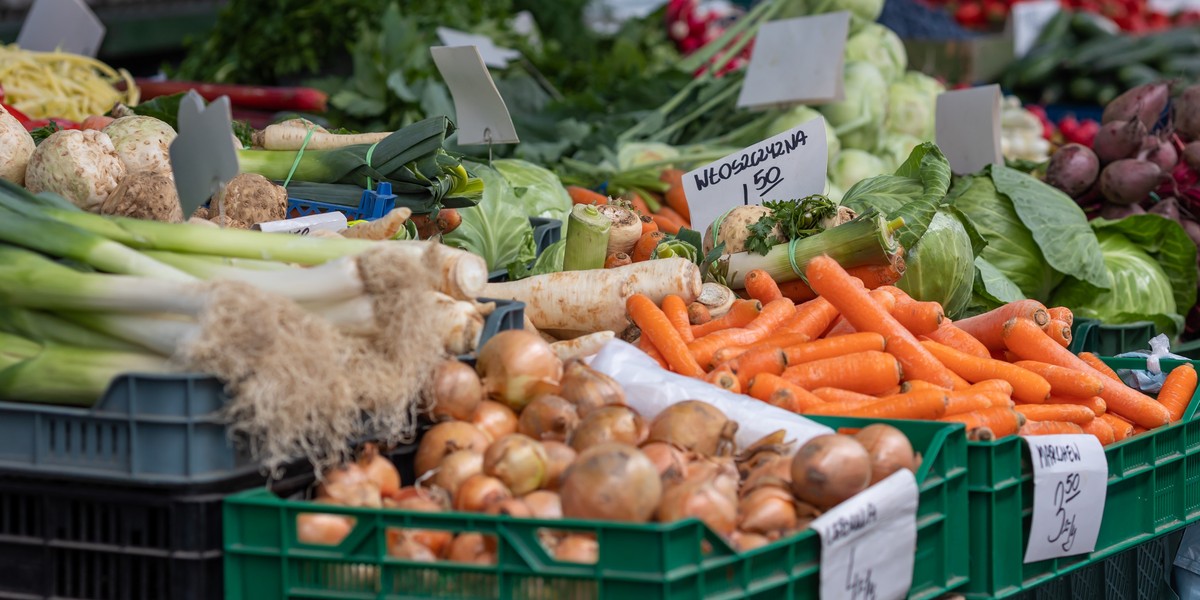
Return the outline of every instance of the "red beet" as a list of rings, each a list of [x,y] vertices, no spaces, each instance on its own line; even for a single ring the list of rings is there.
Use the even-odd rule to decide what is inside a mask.
[[[1179,160],[1179,154],[1175,147],[1170,141],[1159,138],[1156,136],[1148,136],[1145,140],[1143,147],[1145,151],[1144,159],[1154,163],[1164,172],[1171,172]]]
[[[1099,216],[1104,219],[1113,220],[1117,220],[1134,215],[1144,214],[1147,212],[1137,204],[1126,205],[1116,204],[1105,204],[1100,211]]]
[[[1093,142],[1093,149],[1102,164],[1105,164],[1130,157],[1141,149],[1142,143],[1147,133],[1146,127],[1137,118],[1127,121],[1112,121],[1101,126]]]
[[[1100,187],[1102,195],[1109,203],[1125,205],[1136,204],[1147,198],[1160,182],[1163,176],[1162,170],[1155,164],[1147,161],[1132,159],[1122,159],[1114,162],[1105,167],[1100,176]]]
[[[1184,148],[1182,153],[1184,161],[1193,169],[1200,168],[1200,141],[1195,141],[1187,144]]]
[[[1194,85],[1185,89],[1183,93],[1173,102],[1173,121],[1176,131],[1186,140],[1191,141],[1200,138],[1200,85]]]
[[[1155,203],[1148,212],[1161,215],[1170,219],[1178,221],[1180,217],[1180,213],[1178,200],[1173,197],[1169,197]]]
[[[1106,106],[1102,118],[1102,123],[1106,124],[1113,121],[1127,121],[1136,118],[1148,129],[1153,127],[1157,122],[1169,99],[1170,89],[1169,83],[1162,81],[1139,86],[1129,90],[1117,97]]]
[[[1094,152],[1090,149],[1080,144],[1068,144],[1057,150],[1052,156],[1046,173],[1045,182],[1061,190],[1073,198],[1077,198],[1089,189],[1096,181],[1099,171],[1099,161]]]

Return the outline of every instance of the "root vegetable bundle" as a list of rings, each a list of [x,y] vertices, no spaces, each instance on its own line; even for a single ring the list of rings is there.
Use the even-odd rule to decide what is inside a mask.
[[[545,520],[565,518],[637,523],[697,518],[738,551],[747,551],[804,531],[814,518],[900,469],[915,470],[920,462],[905,434],[883,423],[869,426],[852,435],[832,434],[815,437],[798,448],[780,430],[742,449],[733,447],[738,424],[710,404],[695,399],[677,402],[650,420],[626,404],[625,391],[613,380],[576,359],[562,363],[535,333],[511,330],[495,337],[482,347],[476,371],[452,360],[438,367],[438,392],[424,409],[437,423],[424,434],[414,458],[416,481],[400,488],[395,468],[380,459],[371,445],[358,460],[322,474],[315,501],[350,506],[434,512],[459,511]],[[393,528],[388,531],[388,554],[402,559],[496,565],[496,541],[480,540],[480,534]],[[594,533],[557,531],[547,525],[540,540],[551,557],[565,562],[596,563],[600,555]],[[302,542],[337,545],[350,531],[352,517],[315,512],[298,515],[297,527]]]
[[[314,238],[110,217],[88,213],[52,196],[35,196],[7,182],[0,182],[0,309],[0,345],[0,399],[91,405],[115,375],[127,372],[197,372],[215,375],[225,383],[230,396],[224,415],[233,433],[244,437],[254,456],[270,467],[301,456],[319,465],[334,464],[349,452],[349,439],[370,434],[392,442],[412,437],[413,412],[431,382],[434,369],[442,358],[475,350],[489,306],[474,301],[485,285],[488,272],[481,258],[437,243]]]
[[[627,303],[628,316],[640,331],[639,346],[666,368],[801,414],[965,422],[970,439],[994,439],[1015,434],[1091,433],[1107,444],[1181,420],[1197,387],[1196,369],[1186,364],[1172,371],[1156,399],[1129,387],[1093,355],[1070,353],[1072,313],[1064,307],[1047,308],[1034,300],[1021,300],[971,318],[951,322],[937,303],[916,301],[897,288],[887,285],[866,286],[831,258],[812,259],[805,272],[816,298],[797,304],[784,295],[765,270],[747,274],[749,300],[737,300],[727,316],[705,323],[695,323],[678,297],[667,297],[659,304],[644,296],[632,296]]]

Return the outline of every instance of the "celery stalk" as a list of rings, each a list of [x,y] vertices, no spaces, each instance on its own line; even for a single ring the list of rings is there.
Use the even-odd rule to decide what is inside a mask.
[[[563,271],[598,269],[604,268],[609,235],[612,222],[591,205],[581,204],[574,206],[569,216],[563,265]]]

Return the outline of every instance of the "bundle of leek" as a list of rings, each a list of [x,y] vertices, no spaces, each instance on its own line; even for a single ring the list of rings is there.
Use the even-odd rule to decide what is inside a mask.
[[[409,207],[416,214],[434,213],[442,207],[463,208],[477,205],[482,196],[483,182],[443,149],[444,138],[454,131],[454,125],[445,117],[432,117],[398,130],[375,144],[361,144],[326,150],[239,150],[240,171],[256,173],[280,182],[290,181],[287,186],[292,197],[357,206],[363,189],[372,187],[374,183],[386,182],[392,184],[392,192],[397,195],[396,207]]]
[[[439,359],[474,349],[483,325],[482,308],[470,300],[486,283],[487,269],[482,258],[434,243],[310,238],[106,217],[83,212],[58,197],[33,195],[21,188],[0,180],[0,329],[9,335],[0,336],[0,399],[89,405],[101,395],[104,383],[117,373],[173,370],[213,374],[225,382],[231,397],[225,415],[233,432],[244,436],[254,454],[270,467],[302,455],[320,466],[336,462],[349,451],[348,440],[367,434],[398,440],[410,432],[412,409]]]

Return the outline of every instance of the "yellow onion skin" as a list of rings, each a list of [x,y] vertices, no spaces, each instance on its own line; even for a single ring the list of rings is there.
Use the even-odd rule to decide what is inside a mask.
[[[571,518],[634,522],[647,522],[652,516],[662,496],[662,485],[653,463],[636,447],[623,444],[609,443],[592,447],[580,454],[563,475],[560,490],[564,517]]]
[[[626,404],[626,398],[623,388],[611,377],[592,368],[579,359],[567,362],[561,381],[559,395],[576,406],[580,417],[585,417],[594,410],[604,406]]]
[[[476,365],[477,373],[481,376],[485,392],[490,399],[504,404],[518,412],[539,395],[557,392],[563,373],[563,364],[548,343],[535,333],[524,330],[510,330],[498,333],[490,339],[479,349]]]

